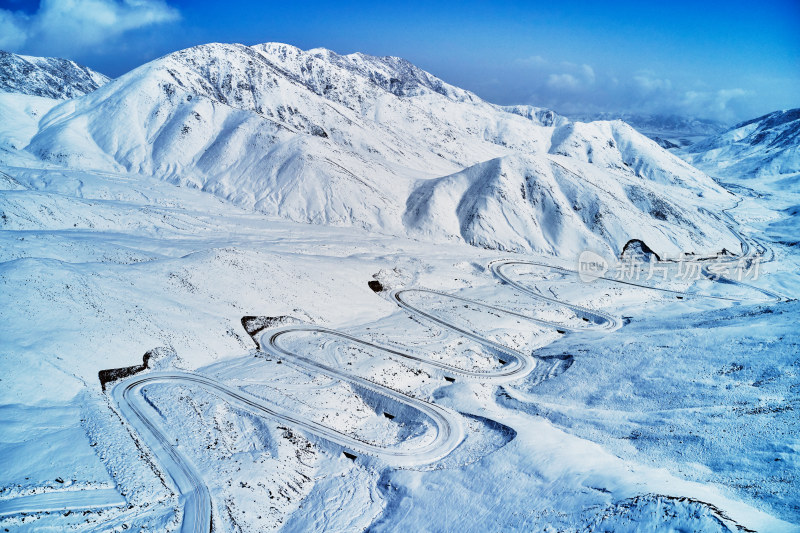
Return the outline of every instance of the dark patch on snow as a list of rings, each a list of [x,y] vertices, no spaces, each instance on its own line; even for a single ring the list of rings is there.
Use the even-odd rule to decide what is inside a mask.
[[[667,139],[657,136],[651,138],[660,146],[665,149],[669,149],[680,148],[681,146]]]
[[[134,375],[147,369],[150,360],[153,354],[153,351],[148,351],[143,356],[143,363],[140,365],[135,365],[127,367],[99,370],[98,377],[100,381],[102,390],[105,392],[108,383]]]
[[[382,292],[384,289],[383,285],[377,280],[370,280],[369,282],[368,280],[368,285],[371,290],[373,290],[373,292],[378,293]]]
[[[591,523],[587,524],[583,531],[590,532],[610,531],[620,524],[640,523],[650,525],[670,520],[686,525],[693,531],[706,531],[755,533],[755,531],[735,522],[719,508],[712,504],[698,499],[657,494],[645,494],[619,501],[597,514]],[[681,531],[690,529],[679,528]]]

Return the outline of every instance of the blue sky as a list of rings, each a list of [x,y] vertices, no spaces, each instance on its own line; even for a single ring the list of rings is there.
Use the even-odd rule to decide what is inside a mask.
[[[404,57],[449,82],[474,91],[487,100],[503,104],[526,103],[549,107],[564,113],[597,112],[673,113],[734,122],[781,108],[800,107],[800,4],[797,0],[745,2],[569,2],[398,2],[379,4],[374,2],[147,0],[0,0],[0,49],[29,54],[69,57],[114,77],[146,61],[181,48],[212,41],[254,43],[280,40],[303,48],[326,47],[341,53],[360,52]]]

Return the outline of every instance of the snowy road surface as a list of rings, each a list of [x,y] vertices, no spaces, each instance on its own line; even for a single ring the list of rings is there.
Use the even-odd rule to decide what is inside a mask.
[[[68,490],[38,494],[34,494],[8,499],[0,500],[0,516],[22,513],[93,509],[120,507],[124,506],[126,502],[116,489],[91,489],[89,490]]]

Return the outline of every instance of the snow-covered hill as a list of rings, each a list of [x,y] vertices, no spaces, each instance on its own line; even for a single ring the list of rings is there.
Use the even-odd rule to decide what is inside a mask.
[[[688,146],[711,136],[721,133],[727,129],[727,124],[713,120],[673,115],[601,112],[584,114],[571,115],[570,118],[582,121],[613,120],[622,120],[629,124],[637,130],[655,141],[664,148],[671,150]]]
[[[683,155],[688,161],[712,175],[728,179],[788,175],[800,173],[800,108],[786,111],[777,111],[739,124],[725,132],[688,147]]]
[[[0,153],[17,151],[27,146],[33,136],[38,132],[39,120],[53,107],[61,101],[55,99],[16,93],[0,93]]]
[[[691,250],[699,244],[709,250],[718,242],[731,242],[729,232],[710,223],[703,217],[681,207],[679,193],[670,201],[663,188],[674,191],[678,187],[658,184],[632,176],[617,175],[573,158],[557,156],[512,155],[477,164],[453,175],[421,183],[409,199],[406,220],[408,227],[425,236],[459,237],[476,246],[515,250],[535,250],[554,255],[573,257],[588,249],[608,251],[619,254],[630,239],[632,228],[658,249],[677,253],[681,250]]]
[[[67,59],[34,57],[14,54],[0,50],[0,151],[12,151],[24,148],[38,129],[39,120],[53,107],[61,101],[85,95],[106,84],[110,78]]]
[[[24,94],[54,99],[68,99],[84,95],[93,91],[108,82],[109,78],[86,67],[69,60],[57,58],[47,58],[18,55],[0,50],[0,92]]]
[[[356,226],[392,234],[416,233],[436,238],[448,237],[502,249],[533,250],[561,253],[578,245],[564,240],[577,235],[617,254],[629,239],[642,239],[661,255],[688,251],[705,254],[736,246],[737,241],[718,220],[701,209],[730,204],[731,197],[711,180],[622,123],[573,123],[550,111],[526,106],[502,107],[489,104],[470,92],[452,86],[402,59],[355,54],[344,56],[322,49],[304,51],[288,45],[270,43],[252,47],[224,44],[203,45],[174,53],[143,66],[85,96],[60,104],[44,117],[26,150],[41,159],[70,167],[139,173],[202,189],[249,208],[301,222]],[[570,209],[601,212],[605,217],[601,225],[571,215],[555,223],[539,210],[525,207],[526,198],[502,195],[487,173],[476,173],[489,181],[478,186],[487,201],[497,202],[501,209],[483,212],[488,229],[505,225],[502,212],[517,211],[524,219],[505,235],[484,239],[473,231],[441,231],[446,220],[468,216],[451,209],[429,213],[434,217],[423,224],[413,211],[436,180],[495,159],[511,156],[518,163],[511,166],[515,181],[549,179],[538,172],[556,163],[568,166],[593,202],[608,197],[603,191],[625,184],[625,197],[646,206],[623,215],[623,208],[576,204]],[[669,205],[673,216],[650,205]]]

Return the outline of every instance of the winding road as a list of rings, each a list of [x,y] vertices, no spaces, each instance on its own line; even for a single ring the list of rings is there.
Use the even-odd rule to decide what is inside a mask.
[[[190,460],[153,421],[159,417],[142,393],[145,386],[158,383],[178,384],[199,387],[235,406],[258,416],[263,416],[284,422],[356,452],[381,458],[396,466],[410,466],[433,462],[448,455],[462,440],[463,432],[458,415],[444,408],[419,400],[329,367],[308,361],[292,362],[384,395],[420,411],[432,421],[436,431],[436,437],[430,444],[414,449],[390,448],[372,445],[297,415],[249,394],[198,374],[175,372],[156,372],[126,379],[115,386],[112,393],[126,419],[132,424],[153,453],[177,490],[183,505],[182,532],[208,532],[211,528],[211,499],[208,489]]]
[[[317,361],[307,355],[294,352],[282,345],[281,340],[291,335],[312,333],[335,337],[437,370],[446,375],[469,379],[505,382],[522,378],[536,368],[536,358],[504,346],[412,305],[404,297],[416,292],[432,294],[553,328],[578,330],[595,329],[616,329],[620,322],[612,316],[569,304],[565,305],[590,321],[577,327],[543,320],[462,297],[424,289],[405,289],[392,292],[391,298],[405,310],[476,341],[508,359],[501,367],[484,371],[471,371],[363,340],[343,332],[307,325],[294,325],[266,331],[259,337],[259,345],[283,359],[286,363],[378,394],[416,410],[430,421],[435,432],[433,441],[421,447],[413,448],[377,446],[357,439],[200,374],[176,372],[157,372],[131,377],[118,383],[111,391],[124,416],[151,450],[176,489],[183,506],[182,532],[208,532],[211,527],[211,500],[208,489],[190,461],[155,422],[160,416],[147,401],[142,393],[146,385],[160,383],[181,384],[199,387],[240,408],[259,416],[268,417],[304,431],[359,454],[373,456],[399,468],[432,463],[445,457],[461,443],[464,433],[460,416],[450,410],[400,392]],[[565,304],[556,300],[541,297],[551,303]]]
[[[258,416],[268,417],[309,433],[357,454],[375,457],[395,467],[408,467],[432,463],[445,457],[462,442],[464,434],[460,415],[450,410],[320,362],[307,354],[297,353],[281,343],[292,335],[315,334],[337,338],[433,369],[447,376],[501,383],[519,379],[531,373],[537,366],[536,357],[511,349],[410,303],[413,294],[431,295],[560,330],[582,331],[591,330],[612,331],[621,327],[621,320],[609,314],[545,296],[516,280],[512,269],[519,266],[533,266],[577,277],[576,271],[535,261],[501,260],[490,264],[489,269],[500,281],[535,299],[572,310],[584,322],[574,325],[544,320],[463,297],[427,289],[403,289],[392,291],[389,297],[405,311],[473,340],[503,356],[502,366],[484,371],[467,370],[363,340],[343,332],[310,325],[293,325],[265,331],[260,335],[259,344],[289,364],[314,375],[321,375],[382,396],[411,408],[429,420],[434,432],[433,440],[417,447],[397,446],[380,446],[365,442],[201,374],[182,372],[155,372],[130,377],[116,384],[111,393],[125,418],[151,451],[179,495],[183,510],[180,531],[209,533],[212,525],[212,503],[209,491],[191,460],[176,446],[157,421],[161,417],[143,394],[146,386],[153,384],[180,384],[200,388],[237,407]],[[45,509],[36,502],[47,503],[47,497],[27,501],[21,500],[5,504],[6,512],[40,511]],[[722,300],[739,301],[730,297],[694,294],[602,277],[611,282],[690,296],[702,296]],[[120,505],[120,499],[107,491],[95,491],[98,498],[93,508]],[[49,496],[57,509],[68,509],[73,504],[59,496]],[[761,289],[755,288],[772,299],[780,297]],[[84,501],[74,508],[87,508]],[[0,502],[0,515],[4,504]]]

